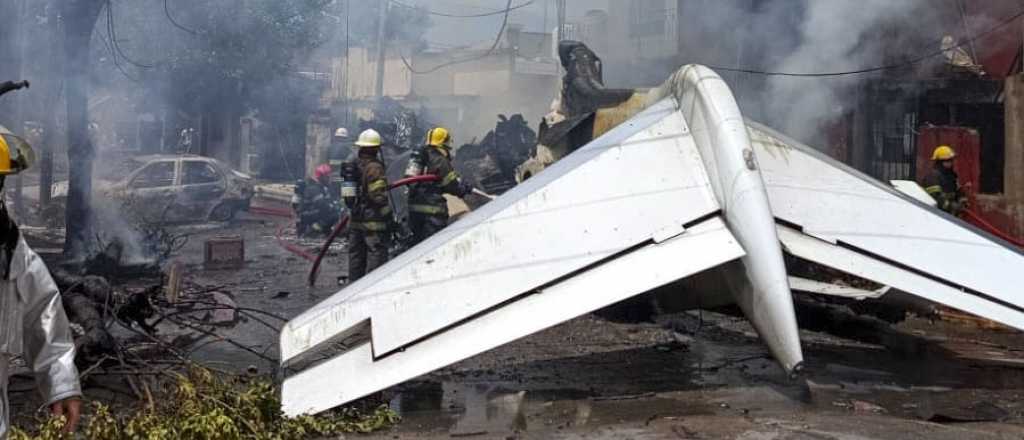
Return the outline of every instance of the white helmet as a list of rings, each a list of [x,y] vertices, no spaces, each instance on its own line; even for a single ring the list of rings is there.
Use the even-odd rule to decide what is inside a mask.
[[[346,128],[338,128],[334,133],[334,137],[342,138],[346,138],[350,135],[349,134]]]
[[[360,134],[357,140],[354,144],[359,147],[370,148],[380,147],[382,142],[380,134],[375,130],[371,129],[367,129]]]

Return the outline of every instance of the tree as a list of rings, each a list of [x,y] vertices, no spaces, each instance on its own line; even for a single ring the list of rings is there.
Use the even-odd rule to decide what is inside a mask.
[[[64,250],[66,255],[73,258],[83,257],[92,236],[92,175],[95,152],[88,133],[88,82],[90,62],[89,53],[91,36],[98,17],[106,1],[102,0],[65,0],[63,5],[66,90],[69,174],[68,196],[66,211],[66,236]]]
[[[343,0],[174,0],[59,0],[63,7],[70,174],[65,252],[80,258],[92,240],[90,200],[94,150],[88,131],[87,97],[89,83],[113,85],[116,81],[151,98],[157,95],[171,110],[170,115],[180,115],[190,123],[220,122],[219,126],[230,127],[244,114],[255,114],[272,124],[291,128],[285,135],[297,146],[303,144],[303,116],[319,107],[316,91],[295,84],[299,66],[311,52],[332,39],[339,48],[341,22],[351,23],[352,45],[375,44],[371,32],[363,27],[374,27],[378,2]],[[405,42],[421,40],[430,22],[424,10],[396,8],[389,22],[389,38]],[[350,15],[347,21],[338,14],[343,10]]]

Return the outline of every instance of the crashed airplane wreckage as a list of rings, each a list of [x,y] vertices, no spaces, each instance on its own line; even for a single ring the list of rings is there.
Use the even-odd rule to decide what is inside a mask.
[[[280,335],[283,364],[296,369],[313,355],[333,350],[325,359],[285,378],[282,405],[286,414],[314,413],[335,407],[587,313],[709,269],[719,270],[726,285],[705,293],[679,292],[738,304],[781,366],[792,375],[800,371],[803,359],[783,252],[1024,330],[1024,256],[963,223],[839,163],[764,126],[744,120],[727,84],[709,68],[692,64],[681,69],[662,87],[645,91],[634,115],[493,201],[289,322]]]

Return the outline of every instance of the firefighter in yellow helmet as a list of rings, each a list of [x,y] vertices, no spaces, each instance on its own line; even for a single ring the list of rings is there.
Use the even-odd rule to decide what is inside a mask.
[[[439,181],[414,184],[410,188],[408,197],[409,227],[413,235],[413,244],[418,243],[443,229],[448,223],[448,211],[447,202],[443,195],[450,194],[459,197],[463,197],[472,192],[472,186],[464,182],[452,166],[451,147],[452,138],[448,130],[442,127],[437,127],[428,131],[424,146],[413,152],[406,175],[410,176],[419,174],[439,176]]]
[[[358,150],[357,159],[342,164],[342,198],[351,211],[350,225],[348,235],[348,276],[350,282],[358,279],[382,265],[388,260],[391,241],[393,218],[385,167],[380,158],[381,136],[376,130],[368,129],[361,133],[355,143]]]
[[[959,215],[966,207],[966,198],[959,183],[954,167],[956,152],[949,145],[943,145],[936,148],[932,153],[933,168],[927,177],[921,182],[926,192],[936,200],[938,208],[955,216]]]
[[[7,211],[6,204],[0,201],[0,275],[4,281],[0,283],[0,334],[0,439],[6,439],[9,429],[9,407],[7,397],[7,381],[11,359],[20,355],[32,371],[42,397],[53,414],[66,416],[68,422],[66,430],[73,431],[79,419],[81,408],[81,390],[74,361],[75,349],[67,317],[63,308],[59,291],[44,263],[28,246]],[[5,176],[17,174],[30,166],[34,160],[32,149],[25,141],[4,130],[0,132],[0,191]]]

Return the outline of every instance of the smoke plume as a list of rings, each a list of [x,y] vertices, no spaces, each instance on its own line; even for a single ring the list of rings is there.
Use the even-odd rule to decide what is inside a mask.
[[[854,71],[883,64],[890,60],[912,58],[922,52],[935,51],[939,47],[916,47],[921,40],[939,40],[944,30],[933,20],[934,2],[923,0],[867,0],[855,2],[836,0],[804,1],[803,19],[796,29],[799,44],[790,51],[777,54],[776,61],[769,65],[770,70],[778,72],[839,72]],[[850,106],[865,75],[850,75],[834,77],[808,78],[778,76],[768,80],[763,100],[772,115],[780,117],[775,122],[780,129],[797,138],[809,141],[814,140],[821,125],[843,114]],[[887,32],[895,26],[899,28],[897,33]]]

